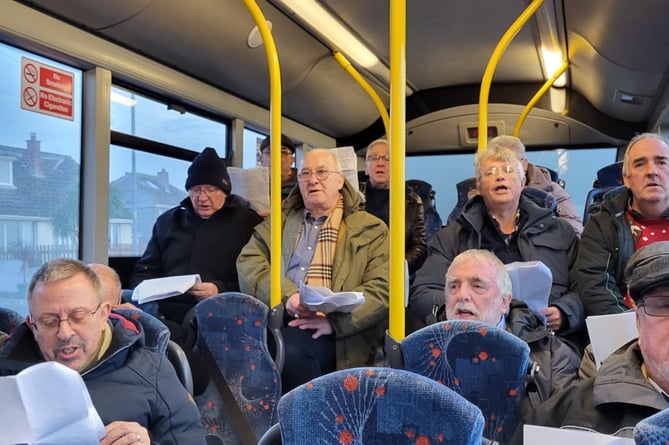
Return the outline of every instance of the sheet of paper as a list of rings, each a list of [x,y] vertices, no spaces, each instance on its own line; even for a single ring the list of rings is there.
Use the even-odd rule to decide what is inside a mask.
[[[309,286],[300,281],[299,285],[300,301],[302,305],[313,311],[328,313],[335,312],[340,312],[349,313],[364,303],[365,299],[362,292],[334,292],[327,288],[318,286]]]
[[[21,443],[97,445],[105,433],[104,426],[93,405],[86,387],[79,373],[56,362],[51,361],[38,364],[24,370],[15,376],[0,378],[0,393],[4,394],[0,399],[0,410],[3,414],[0,418],[0,445]]]
[[[524,425],[523,433],[524,439],[523,441],[524,445],[562,445],[566,444],[573,445],[635,445],[634,439],[629,438],[623,438],[579,429],[557,428],[544,427],[531,425]]]
[[[529,261],[525,262],[515,262],[506,264],[512,283],[514,299],[522,300],[526,302],[529,307],[539,314],[541,310],[547,307],[552,285],[552,274],[549,268],[545,264],[540,261]]]
[[[357,156],[352,146],[346,146],[344,147],[337,147],[332,149],[338,158],[341,165],[343,174],[353,186],[355,190],[359,190],[358,172],[357,163]]]
[[[603,361],[612,353],[620,347],[630,341],[638,337],[638,333],[636,325],[635,311],[628,311],[623,313],[586,317],[586,323],[596,363],[598,369]]]
[[[136,301],[140,304],[146,303],[152,301],[160,300],[185,293],[188,289],[201,282],[200,274],[193,274],[191,275],[184,275],[150,279],[142,281],[133,291],[132,300]]]
[[[270,212],[270,189],[269,168],[265,167],[259,167],[244,169],[237,167],[228,167],[228,172],[230,177],[232,188],[232,193],[243,197],[249,201],[253,209],[261,213],[266,213]]]

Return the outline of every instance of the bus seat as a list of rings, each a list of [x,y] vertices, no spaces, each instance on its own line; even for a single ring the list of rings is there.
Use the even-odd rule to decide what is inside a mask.
[[[669,443],[669,407],[649,417],[638,422],[634,429],[634,441],[636,445],[648,445],[665,444]]]
[[[597,188],[594,188],[589,191],[586,197],[586,201],[584,206],[583,223],[584,226],[591,216],[596,213],[600,209],[602,201],[607,198],[623,192],[627,189],[625,186],[619,185],[621,186],[613,186]]]
[[[529,358],[529,346],[523,340],[504,330],[488,324],[475,321],[453,320],[430,325],[405,337],[401,342],[386,346],[390,366],[405,369],[428,377],[449,387],[480,408],[486,420],[484,438],[504,444],[508,442],[518,422],[520,406],[524,397],[528,373],[535,369]],[[394,342],[389,335],[386,342]]]
[[[623,185],[623,180],[622,169],[623,161],[619,161],[608,165],[601,168],[597,171],[597,180],[596,178],[597,185],[593,184],[593,188],[598,188],[615,187]]]
[[[170,332],[167,326],[155,317],[143,311],[120,307],[113,309],[113,312],[118,314],[129,320],[140,323],[144,331],[146,347],[155,352],[162,354],[166,354],[170,337]]]
[[[481,444],[484,419],[479,409],[452,390],[426,377],[402,370],[385,368],[370,367],[342,370],[324,375],[298,387],[284,395],[279,402],[279,424],[259,440],[258,445],[320,443],[362,443],[369,445],[432,443],[446,443],[456,445]]]
[[[0,307],[0,332],[11,335],[18,326],[24,323],[25,319],[22,315],[17,312],[13,310],[8,308]]]
[[[208,365],[211,377],[203,393],[195,397],[208,438],[208,443],[214,443],[216,438],[227,444],[241,444],[242,431],[237,423],[240,419],[246,423],[242,427],[259,439],[277,421],[276,406],[281,395],[281,382],[280,373],[267,347],[267,337],[270,309],[254,297],[236,292],[225,292],[200,301],[195,307],[198,341],[195,349]],[[225,403],[235,403],[240,411],[230,414]],[[215,363],[211,363],[206,352],[201,349],[206,345]],[[219,392],[217,384],[225,385],[230,389]],[[218,379],[219,371],[223,379]]]
[[[155,317],[158,317],[158,303],[155,301],[139,304],[135,301],[132,300],[133,290],[129,289],[122,289],[122,303],[130,303],[136,306],[145,312]]]
[[[471,177],[461,181],[456,184],[457,194],[457,201],[453,209],[449,215],[447,220],[447,224],[454,222],[464,206],[469,200],[472,197],[476,194],[476,177]]]
[[[426,234],[426,238],[428,246],[433,236],[442,228],[442,219],[436,208],[436,201],[435,197],[436,193],[433,189],[431,184],[425,181],[416,179],[406,180],[406,184],[421,198],[424,210],[424,218]]]
[[[169,340],[167,344],[167,357],[168,359],[175,369],[178,378],[186,390],[190,395],[194,395],[194,390],[193,377],[189,361],[184,351],[176,342]]]

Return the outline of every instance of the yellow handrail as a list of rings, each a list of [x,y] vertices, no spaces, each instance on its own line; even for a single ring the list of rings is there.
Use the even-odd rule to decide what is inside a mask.
[[[522,27],[543,3],[545,0],[533,0],[509,28],[502,37],[495,48],[490,58],[482,79],[479,101],[478,147],[478,153],[482,152],[485,148],[487,144],[488,104],[490,87],[495,69],[503,53],[515,35],[519,32]]]
[[[271,295],[270,300],[271,308],[281,303],[281,170],[281,77],[277,51],[271,31],[262,12],[254,0],[243,0],[252,16],[261,34],[266,51],[270,81],[270,134],[271,166],[271,183],[270,187],[271,199],[271,214],[270,223],[271,227],[270,262]]]
[[[389,116],[384,104],[376,92],[352,65],[348,59],[339,51],[335,51],[333,55],[335,59],[340,65],[367,93],[371,98],[375,104],[383,121],[386,135],[387,138],[389,131]]]
[[[513,136],[519,137],[520,132],[521,128],[526,118],[531,110],[537,102],[545,93],[557,79],[561,75],[565,72],[568,67],[568,62],[564,61],[563,63],[553,75],[551,78],[546,81],[538,91],[532,98],[525,107],[518,120],[514,129]]]
[[[402,340],[405,335],[404,316],[404,303],[405,223],[405,121],[406,113],[405,96],[406,74],[406,0],[391,0],[390,5],[390,122],[390,135],[389,142],[391,153],[390,197],[390,219],[392,223],[390,227],[390,288],[389,331],[391,336],[398,341]]]

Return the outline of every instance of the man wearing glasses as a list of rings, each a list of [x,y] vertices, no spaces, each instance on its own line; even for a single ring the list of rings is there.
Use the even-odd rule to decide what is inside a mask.
[[[161,214],[154,225],[152,236],[143,255],[137,262],[130,284],[133,288],[145,279],[192,274],[200,274],[202,282],[192,287],[186,294],[159,301],[159,313],[167,319],[174,339],[178,341],[182,333],[177,329],[186,314],[198,301],[222,292],[239,290],[235,259],[250,237],[254,226],[263,220],[258,214],[240,205],[238,200],[231,199],[231,184],[226,165],[213,148],[208,147],[194,159],[189,169],[185,185],[188,195],[179,205]]]
[[[578,247],[578,238],[569,224],[554,215],[553,210],[537,204],[530,195],[522,193],[525,186],[525,177],[520,160],[510,149],[491,147],[477,158],[475,166],[476,182],[479,194],[468,201],[455,221],[444,228],[433,238],[428,259],[419,271],[411,289],[410,306],[415,316],[424,321],[434,306],[442,305],[445,283],[445,274],[452,261],[460,253],[471,248],[490,250],[505,264],[520,261],[541,261],[551,270],[553,281],[548,307],[543,310],[549,328],[564,339],[580,356],[584,345],[581,336],[584,329],[584,308],[575,290],[575,284],[570,281],[570,271],[575,261]]]
[[[638,338],[624,345],[604,360],[597,375],[581,381],[553,397],[524,419],[525,424],[557,427],[564,426],[582,427],[609,435],[625,429],[624,436],[630,437],[634,426],[641,420],[661,410],[669,408],[669,294],[669,241],[658,241],[636,251],[627,263],[625,277],[636,314]],[[516,443],[522,443],[522,422],[516,433]]]
[[[127,319],[109,319],[111,304],[104,300],[103,290],[95,272],[78,261],[70,259],[58,259],[45,264],[34,275],[29,286],[27,299],[30,313],[26,322],[17,329],[0,351],[0,375],[14,374],[31,365],[45,361],[56,361],[80,373],[87,387],[93,403],[105,426],[106,434],[99,444],[205,444],[198,411],[190,397],[180,383],[166,357],[144,348],[144,337],[139,327]]]
[[[366,197],[365,210],[383,220],[388,226],[390,225],[389,208],[390,155],[388,140],[384,139],[378,139],[369,144],[366,155],[365,172],[368,177],[368,182],[361,184],[361,191]],[[419,197],[408,188],[405,191],[405,257],[407,261],[409,272],[413,278],[415,273],[423,264],[427,255],[427,244],[425,230],[423,205]]]
[[[299,190],[294,189],[284,202],[282,208],[282,272],[281,295],[287,317],[283,330],[286,352],[285,366],[282,375],[282,387],[285,392],[320,375],[339,369],[373,364],[376,350],[383,340],[387,324],[388,298],[388,230],[383,221],[362,210],[358,192],[344,177],[337,157],[328,150],[316,149],[305,153],[298,175]],[[270,221],[267,220],[258,226],[237,260],[241,291],[256,297],[270,305]],[[326,287],[334,291],[358,291],[364,293],[365,303],[351,313],[335,312],[326,313],[312,311],[300,304],[299,282],[314,286]]]
[[[297,171],[293,166],[295,162],[295,156],[296,148],[291,139],[282,134],[281,139],[281,191],[282,199],[285,199],[297,183]],[[270,152],[271,144],[270,137],[268,136],[261,142],[260,149],[261,156],[260,160],[262,167],[271,167],[271,156]]]

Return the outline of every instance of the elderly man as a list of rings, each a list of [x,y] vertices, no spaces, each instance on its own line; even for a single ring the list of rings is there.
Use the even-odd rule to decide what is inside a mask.
[[[641,248],[632,255],[625,270],[625,279],[636,310],[636,321],[639,337],[618,349],[603,362],[597,375],[581,381],[553,397],[524,419],[525,424],[557,427],[564,426],[582,427],[602,433],[611,434],[626,428],[629,437],[637,422],[661,410],[669,408],[669,332],[669,241],[660,241]],[[522,423],[516,434],[516,443],[521,443]]]
[[[193,160],[189,168],[185,186],[189,196],[178,205],[159,216],[153,228],[153,234],[142,257],[137,262],[130,286],[135,287],[144,279],[198,273],[203,282],[195,285],[184,295],[159,301],[159,311],[166,319],[178,325],[182,322],[185,315],[198,301],[221,292],[239,290],[235,259],[250,237],[254,226],[263,219],[250,209],[238,206],[235,201],[228,199],[231,193],[231,185],[226,165],[213,148],[207,148]],[[174,325],[169,325],[175,337]]]
[[[105,425],[106,435],[101,441],[101,445],[122,444],[205,444],[204,435],[197,408],[179,381],[168,359],[145,348],[143,332],[140,327],[125,319],[109,319],[111,305],[104,300],[103,291],[97,276],[91,269],[76,260],[60,259],[45,264],[34,275],[29,286],[27,299],[30,314],[26,322],[18,328],[0,351],[0,375],[14,374],[31,365],[45,361],[56,361],[80,373],[87,387],[94,405]]]
[[[341,173],[341,167],[334,153],[323,149],[314,149],[305,154],[298,174],[299,190],[294,190],[283,203],[282,217],[283,235],[281,256],[284,276],[281,283],[282,302],[290,319],[282,330],[286,346],[286,358],[283,373],[283,388],[284,392],[315,377],[339,369],[372,364],[377,347],[382,342],[387,323],[389,258],[387,228],[383,221],[360,209],[359,194]],[[258,226],[237,260],[241,290],[270,304],[270,220]],[[362,306],[351,313],[333,312],[329,313],[313,312],[301,304],[298,285],[301,281],[309,285],[327,287],[334,291],[361,291],[366,299]]]
[[[383,220],[388,226],[390,225],[389,210],[390,153],[388,141],[384,139],[378,139],[369,144],[366,155],[365,171],[368,177],[368,184],[361,184],[361,192],[366,196],[365,210]],[[427,245],[422,200],[408,188],[405,192],[405,253],[409,272],[412,276],[423,264],[427,256]]]
[[[505,329],[528,343],[530,347],[530,359],[538,363],[540,369],[535,379],[536,387],[528,388],[526,409],[546,400],[559,389],[564,389],[576,381],[580,357],[557,337],[553,336],[544,324],[543,318],[533,312],[524,301],[513,300],[511,279],[505,266],[491,251],[472,249],[461,253],[454,258],[446,273],[446,294],[445,314],[447,320],[477,320]]]
[[[507,149],[492,149],[487,150],[477,159],[475,168],[479,195],[472,198],[465,206],[455,222],[442,229],[432,241],[430,254],[424,265],[419,271],[411,289],[410,306],[416,316],[423,321],[435,305],[440,305],[443,297],[446,271],[455,256],[464,251],[472,248],[490,250],[505,264],[517,261],[541,261],[552,271],[553,281],[548,307],[544,310],[549,328],[565,339],[579,353],[584,345],[581,337],[584,327],[584,314],[582,304],[569,277],[569,272],[574,263],[578,246],[578,238],[569,224],[554,216],[552,210],[541,207],[521,193],[525,182],[521,162],[513,152]]]
[[[588,315],[598,315],[618,313],[628,310],[630,305],[625,299],[624,269],[628,260],[637,249],[652,242],[669,239],[669,141],[655,133],[644,133],[632,139],[626,149],[623,162],[623,179],[625,187],[605,198],[601,205],[601,210],[589,219],[582,236],[575,271],[579,292]]]
[[[582,219],[576,206],[570,196],[565,189],[551,179],[550,173],[546,169],[538,167],[528,161],[525,146],[519,138],[507,135],[502,135],[491,139],[486,146],[489,148],[507,148],[513,151],[521,161],[525,174],[526,182],[526,186],[540,189],[554,196],[556,200],[558,215],[571,225],[579,237],[583,230]]]

